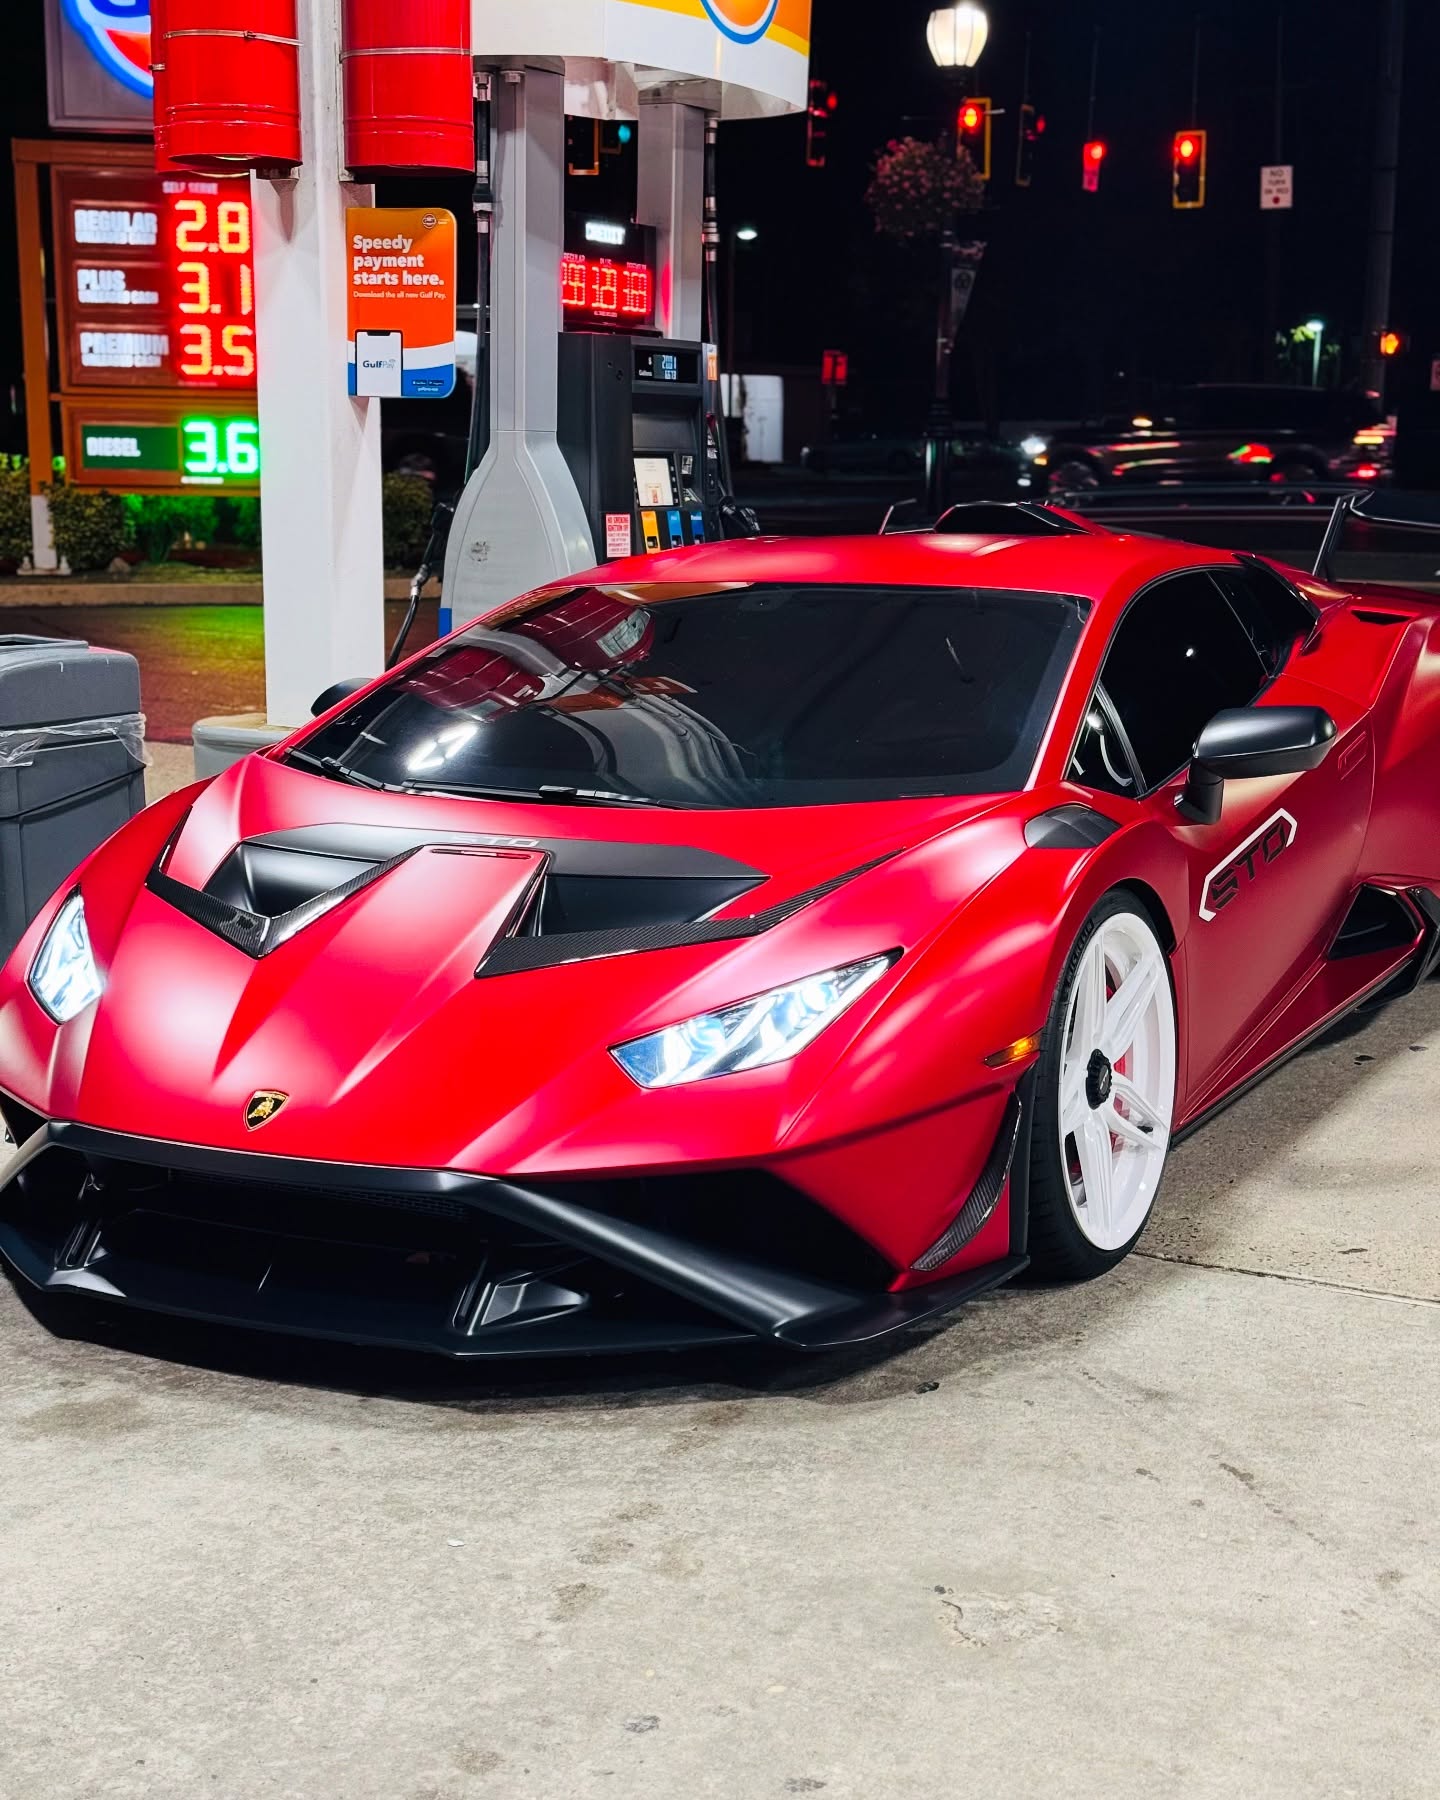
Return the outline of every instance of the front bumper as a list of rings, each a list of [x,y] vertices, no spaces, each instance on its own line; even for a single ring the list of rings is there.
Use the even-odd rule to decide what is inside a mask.
[[[306,1161],[139,1138],[71,1123],[25,1120],[33,1127],[0,1188],[0,1256],[33,1287],[215,1322],[472,1358],[680,1349],[758,1340],[805,1351],[868,1341],[958,1304],[1019,1272],[1027,1259],[1017,1254],[927,1285],[891,1292],[896,1272],[830,1214],[773,1176],[754,1170],[621,1180],[518,1183],[453,1171]]]

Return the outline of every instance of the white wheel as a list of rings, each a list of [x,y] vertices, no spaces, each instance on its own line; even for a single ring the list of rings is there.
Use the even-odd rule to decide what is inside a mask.
[[[1151,1210],[1168,1152],[1176,1081],[1175,1013],[1167,962],[1151,925],[1136,912],[1118,911],[1100,919],[1073,972],[1059,1058],[1058,1137],[1064,1191],[1075,1223],[1089,1244],[1104,1254],[1124,1250],[1138,1234]]]

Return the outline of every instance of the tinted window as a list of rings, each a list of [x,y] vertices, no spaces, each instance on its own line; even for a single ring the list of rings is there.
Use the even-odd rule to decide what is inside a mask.
[[[1208,575],[1196,572],[1161,581],[1130,606],[1119,625],[1104,664],[1102,682],[1128,736],[1147,788],[1167,779],[1187,763],[1202,728],[1217,711],[1252,702],[1267,679],[1265,667],[1219,587]]]
[[[624,587],[581,587],[525,604],[436,648],[305,740],[291,756],[303,766],[386,786],[532,794],[547,786],[557,799],[645,798],[666,805],[748,807],[1014,790],[1026,781],[1081,627],[1082,603],[1062,597],[968,589],[736,584],[718,592],[654,583]]]
[[[1261,564],[1248,564],[1243,567],[1215,574],[1269,675],[1277,674],[1297,642],[1309,635],[1315,619],[1301,598],[1282,577]]]

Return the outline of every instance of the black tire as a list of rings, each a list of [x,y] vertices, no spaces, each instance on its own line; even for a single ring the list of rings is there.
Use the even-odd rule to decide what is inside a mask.
[[[1274,467],[1269,478],[1270,482],[1276,485],[1312,485],[1327,478],[1325,472],[1307,460],[1282,457]]]
[[[1060,1083],[1065,1033],[1077,968],[1098,927],[1111,917],[1127,913],[1141,920],[1164,952],[1154,920],[1141,900],[1124,890],[1112,890],[1094,907],[1077,936],[1061,974],[1045,1026],[1042,1053],[1036,1064],[1030,1137],[1028,1246],[1031,1278],[1039,1282],[1071,1282],[1089,1280],[1110,1271],[1130,1253],[1153,1213],[1154,1202],[1129,1240],[1113,1251],[1100,1250],[1082,1233],[1071,1206],[1061,1156],[1059,1132]]]
[[[1052,457],[1048,480],[1048,492],[1061,493],[1069,491],[1093,491],[1105,484],[1101,471],[1093,461],[1081,455],[1061,452],[1058,458]]]

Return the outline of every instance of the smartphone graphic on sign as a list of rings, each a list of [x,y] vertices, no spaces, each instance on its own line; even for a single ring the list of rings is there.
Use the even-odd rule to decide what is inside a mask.
[[[403,339],[400,330],[357,330],[355,337],[356,363],[356,396],[399,397],[402,393]]]

